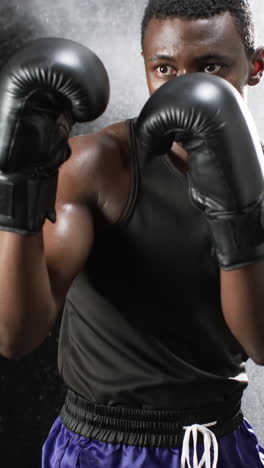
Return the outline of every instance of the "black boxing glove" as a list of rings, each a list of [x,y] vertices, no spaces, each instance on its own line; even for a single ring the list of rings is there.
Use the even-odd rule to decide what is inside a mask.
[[[83,122],[95,119],[105,110],[109,97],[109,83],[106,71],[101,61],[91,50],[73,41],[56,38],[46,38],[31,42],[28,46],[14,55],[0,72],[0,229],[26,234],[33,234],[40,230],[46,218],[55,221],[55,204],[58,172],[58,168],[70,155],[68,139],[72,125],[76,122]]]
[[[188,174],[191,200],[206,216],[212,236],[213,245],[220,267],[226,270],[231,270],[257,261],[264,258],[264,223],[263,208],[264,180],[263,153],[254,122],[244,101],[236,89],[226,81],[221,78],[203,73],[194,73],[173,79],[159,88],[149,99],[141,112],[137,122],[137,134],[141,143],[149,153],[159,155],[169,151],[174,141],[181,141],[188,154],[189,170]]]

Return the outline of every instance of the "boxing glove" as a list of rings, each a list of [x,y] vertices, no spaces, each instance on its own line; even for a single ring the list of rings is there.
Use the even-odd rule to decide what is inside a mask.
[[[149,99],[139,115],[136,128],[138,139],[149,154],[160,155],[169,151],[174,141],[181,142],[188,153],[188,175],[190,195],[193,204],[201,210],[206,217],[211,233],[213,246],[221,269],[230,270],[250,264],[264,258],[264,224],[263,209],[264,177],[263,154],[259,138],[251,115],[244,101],[236,89],[224,79],[203,73],[194,73],[173,79],[159,88]]]
[[[59,166],[70,156],[68,141],[69,133],[74,123],[89,121],[98,117],[106,108],[109,96],[109,83],[106,71],[101,61],[91,50],[73,41],[56,38],[46,38],[34,41],[14,55],[0,72],[0,229],[26,234],[34,234],[40,230],[46,218],[55,221],[55,205],[58,171]]]

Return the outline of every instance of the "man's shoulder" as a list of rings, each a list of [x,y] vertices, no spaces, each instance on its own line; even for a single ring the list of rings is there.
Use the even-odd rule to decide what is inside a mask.
[[[129,162],[129,142],[127,121],[113,124],[95,133],[77,136],[70,138],[71,155],[61,171],[73,181],[78,181],[78,190],[88,198],[98,198],[98,193],[108,193],[109,189],[112,193],[114,187],[122,184],[124,180],[128,175],[130,165]]]
[[[123,121],[108,126],[97,132],[73,137],[70,141],[70,144],[72,152],[72,158],[76,160],[76,159],[87,167],[100,168],[101,164],[107,164],[111,161],[113,164],[116,159],[116,164],[120,158],[124,157],[128,150],[128,131],[127,122]]]

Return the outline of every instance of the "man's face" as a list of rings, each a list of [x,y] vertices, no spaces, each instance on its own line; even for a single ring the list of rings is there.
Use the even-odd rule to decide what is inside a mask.
[[[177,76],[194,72],[203,72],[220,76],[228,81],[243,95],[250,76],[253,72],[254,66],[251,60],[247,57],[242,40],[234,25],[232,17],[229,12],[206,19],[194,19],[190,20],[179,18],[160,20],[153,18],[148,25],[145,35],[143,51],[148,86],[151,94],[165,82]]]

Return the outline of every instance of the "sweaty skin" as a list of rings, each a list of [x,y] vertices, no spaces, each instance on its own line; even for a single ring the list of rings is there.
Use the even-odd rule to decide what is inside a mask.
[[[92,135],[76,137],[71,140],[72,155],[60,169],[58,192],[56,205],[57,221],[54,225],[47,220],[42,234],[26,237],[10,232],[0,232],[0,279],[1,283],[0,310],[0,353],[7,357],[17,358],[30,351],[43,341],[63,304],[67,292],[74,278],[87,260],[94,241],[93,221],[89,205],[96,204],[110,223],[116,222],[124,212],[130,192],[130,175],[128,155],[128,135],[125,121],[121,122]],[[209,19],[197,20],[176,19],[170,20],[160,20],[152,19],[147,27],[142,54],[145,62],[148,86],[151,93],[168,80],[178,75],[198,71],[217,74],[229,81],[245,96],[246,85],[255,85],[260,81],[263,70],[263,49],[259,47],[250,58],[246,55],[243,44],[230,15],[226,13]],[[262,310],[264,299],[264,289],[262,283],[264,267],[263,262],[230,272],[221,272],[221,295],[224,315],[228,325],[249,356],[257,363],[264,365],[264,319]],[[180,170],[187,171],[187,152],[178,145],[174,145],[171,157]]]

